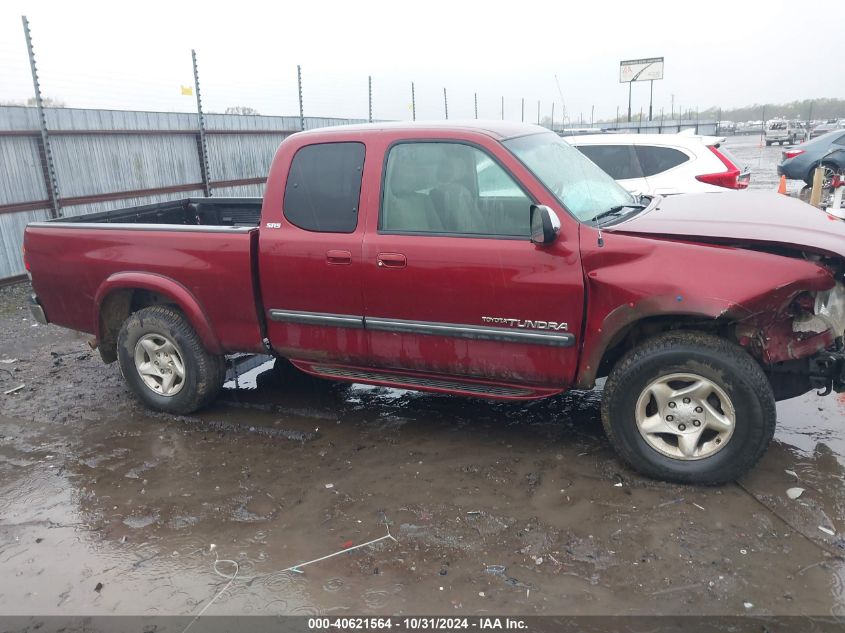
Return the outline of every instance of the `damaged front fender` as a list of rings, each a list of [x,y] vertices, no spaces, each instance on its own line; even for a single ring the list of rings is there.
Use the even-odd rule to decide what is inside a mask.
[[[792,330],[791,302],[799,293],[824,291],[834,287],[833,274],[822,266],[806,260],[739,248],[649,237],[606,233],[600,247],[596,229],[582,225],[581,246],[588,302],[582,351],[577,381],[579,388],[592,387],[606,352],[620,343],[636,324],[648,319],[661,318],[664,324],[676,318],[679,328],[692,323],[704,327],[737,327],[736,339],[764,364],[783,358],[808,356],[830,345],[832,338],[822,335],[800,336]]]

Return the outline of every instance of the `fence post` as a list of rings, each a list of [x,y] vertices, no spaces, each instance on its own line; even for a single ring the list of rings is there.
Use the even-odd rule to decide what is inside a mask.
[[[371,74],[368,78],[368,119],[369,123],[373,123],[373,103],[372,82],[372,78]]]
[[[298,90],[299,108],[300,126],[300,130],[304,131],[305,127],[304,111],[303,98],[302,81],[301,72],[301,66],[297,64],[297,76]]]
[[[62,215],[59,198],[58,182],[50,142],[40,87],[28,19],[22,15],[22,21],[31,70],[39,122],[41,141],[41,147],[43,159],[42,164],[42,173],[51,204],[51,217],[56,218]]]
[[[414,121],[416,120],[415,101],[415,89],[414,82],[411,82],[412,111],[412,120]]]
[[[206,197],[211,197],[210,179],[210,173],[205,125],[204,114],[203,115],[196,51],[191,49],[197,106],[199,133],[199,154],[201,166],[201,173],[203,185],[203,189]]]

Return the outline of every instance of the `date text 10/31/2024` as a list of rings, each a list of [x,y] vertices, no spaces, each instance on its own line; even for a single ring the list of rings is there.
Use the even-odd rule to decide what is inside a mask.
[[[394,628],[407,631],[434,630],[448,631],[455,630],[526,630],[527,626],[524,620],[516,618],[483,617],[473,618],[429,617],[405,617],[401,618],[379,617],[354,617],[350,618],[308,618],[308,630],[389,630]]]

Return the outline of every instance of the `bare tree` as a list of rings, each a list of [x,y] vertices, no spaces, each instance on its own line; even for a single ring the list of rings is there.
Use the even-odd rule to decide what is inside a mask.
[[[255,109],[251,107],[247,106],[231,106],[226,108],[225,114],[248,115],[259,115],[259,112]]]
[[[62,108],[66,107],[66,103],[57,98],[49,97],[42,97],[42,103],[44,107]],[[26,100],[26,105],[32,107],[36,106],[36,101],[35,97],[31,97]]]

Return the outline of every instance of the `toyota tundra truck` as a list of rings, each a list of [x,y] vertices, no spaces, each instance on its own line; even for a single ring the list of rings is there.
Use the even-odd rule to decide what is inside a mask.
[[[503,122],[462,124],[449,122],[350,126],[297,133],[283,140],[272,162],[263,198],[194,198],[29,224],[25,232],[25,261],[33,283],[32,310],[38,320],[89,333],[104,362],[116,362],[133,393],[148,408],[175,414],[190,413],[213,402],[224,380],[227,354],[271,354],[287,367],[325,379],[503,400],[544,399],[569,389],[589,390],[604,377],[601,415],[608,438],[624,462],[648,476],[679,482],[716,485],[734,479],[758,462],[774,433],[777,401],[815,390],[845,390],[845,223],[795,199],[764,192],[714,193],[666,197],[634,197],[556,134],[536,126]]]

